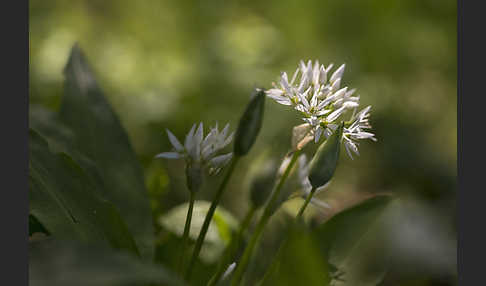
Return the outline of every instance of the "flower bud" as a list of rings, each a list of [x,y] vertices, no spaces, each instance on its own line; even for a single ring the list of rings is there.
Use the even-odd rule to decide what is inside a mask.
[[[343,129],[343,122],[339,126],[327,140],[322,143],[317,150],[316,153],[310,163],[309,170],[309,180],[313,188],[317,188],[324,185],[331,180],[332,177],[336,168],[339,157],[340,149],[340,143],[342,135]]]
[[[201,187],[203,183],[203,171],[202,167],[198,164],[190,164],[186,166],[186,173],[187,185],[188,189],[192,192],[198,192]]]
[[[264,112],[265,93],[263,89],[259,89],[257,88],[254,92],[252,98],[240,120],[238,127],[236,131],[234,143],[234,154],[238,156],[242,156],[247,154],[251,148],[254,143],[259,132],[261,128]]]

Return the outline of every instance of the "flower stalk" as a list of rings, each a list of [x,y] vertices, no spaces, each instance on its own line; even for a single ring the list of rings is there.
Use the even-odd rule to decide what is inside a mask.
[[[218,265],[218,268],[216,272],[210,280],[207,285],[212,286],[217,285],[231,261],[234,257],[239,246],[242,240],[244,234],[248,228],[252,220],[257,209],[256,207],[252,205],[245,216],[245,217],[240,225],[239,229],[235,237],[232,238],[230,243],[226,249],[224,253],[223,257]]]
[[[190,280],[193,268],[201,250],[209,226],[217,206],[222,196],[224,190],[233,172],[236,165],[240,158],[248,153],[254,144],[261,129],[264,114],[265,92],[261,89],[257,88],[252,95],[251,99],[239,121],[235,136],[234,144],[233,148],[234,158],[230,165],[228,170],[212,202],[209,210],[206,216],[197,240],[191,260],[185,276],[186,280]]]
[[[217,206],[221,199],[224,190],[241,156],[235,156],[231,162],[220,186],[217,191],[215,196],[211,204],[202,226],[201,231],[198,237],[190,262],[189,266],[187,269],[185,277],[188,281],[191,277],[192,271],[200,252],[211,221]]]
[[[290,162],[286,168],[278,184],[275,189],[272,193],[270,200],[267,204],[262,215],[252,236],[249,243],[245,249],[241,259],[237,265],[235,271],[231,284],[233,286],[239,285],[245,272],[252,254],[257,243],[262,234],[264,229],[270,218],[273,213],[283,185],[288,177],[292,168],[297,160],[302,150],[296,150],[293,155]]]
[[[179,272],[182,272],[185,262],[187,243],[189,235],[192,217],[194,203],[195,201],[195,192],[191,191],[190,193],[190,197],[189,206],[186,218],[184,229],[181,246],[181,251],[182,255],[180,257],[178,270],[179,268]]]
[[[307,197],[306,198],[304,203],[300,209],[297,215],[297,219],[300,219],[302,217],[303,213],[308,205],[317,189],[318,188],[313,187],[311,191]]]

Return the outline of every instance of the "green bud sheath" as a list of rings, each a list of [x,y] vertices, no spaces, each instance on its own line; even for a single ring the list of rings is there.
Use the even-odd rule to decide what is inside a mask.
[[[251,148],[255,141],[261,128],[264,112],[265,93],[263,89],[259,89],[257,88],[254,92],[252,98],[240,120],[238,127],[236,131],[234,143],[234,154],[237,156],[243,156],[247,154]]]
[[[342,122],[332,135],[324,142],[320,145],[317,151],[310,163],[309,176],[309,180],[313,188],[317,188],[322,186],[331,180],[332,177],[336,168],[339,157],[342,133],[343,131],[343,124]]]

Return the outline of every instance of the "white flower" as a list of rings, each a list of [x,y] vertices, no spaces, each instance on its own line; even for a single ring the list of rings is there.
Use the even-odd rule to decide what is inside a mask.
[[[228,135],[229,127],[228,123],[220,132],[218,129],[218,123],[212,128],[205,138],[203,136],[203,123],[201,122],[196,131],[196,124],[194,124],[189,132],[186,136],[183,146],[173,133],[166,129],[169,139],[175,151],[170,152],[164,152],[156,155],[156,158],[162,158],[173,159],[184,158],[186,162],[189,166],[196,165],[201,165],[207,167],[210,174],[216,174],[231,160],[233,153],[229,153],[220,155],[216,154],[231,142],[233,138],[234,132]]]
[[[349,110],[356,110],[359,106],[360,96],[354,96],[356,89],[352,89],[348,90],[348,87],[341,87],[341,81],[345,68],[345,64],[341,65],[329,76],[329,74],[333,66],[332,63],[325,67],[315,60],[314,66],[310,60],[305,64],[302,60],[289,83],[287,73],[283,72],[280,79],[280,85],[266,91],[267,96],[273,99],[280,104],[291,106],[303,115],[303,120],[311,127],[309,134],[314,137],[314,141],[317,143],[322,135],[329,137],[334,131],[342,120],[342,116]],[[374,134],[364,130],[371,127],[368,121],[370,106],[356,114],[351,116],[350,120],[351,124],[345,126],[343,134],[343,140],[348,155],[352,158],[352,152],[359,155],[357,139],[370,139],[376,141]]]
[[[227,268],[223,274],[221,278],[221,280],[224,280],[232,273],[236,266],[236,262],[234,262],[230,264]]]
[[[359,97],[353,97],[354,89],[348,91],[348,87],[340,88],[345,67],[345,63],[341,66],[329,76],[333,64],[331,63],[326,67],[317,61],[313,65],[310,59],[307,64],[301,61],[290,82],[286,72],[282,72],[278,87],[275,83],[273,88],[266,91],[267,96],[273,99],[278,103],[285,105],[292,106],[304,115],[303,120],[312,126],[312,132],[315,142],[319,141],[321,135],[323,134],[327,137],[331,134],[333,129],[328,126],[335,121],[344,113],[348,110],[359,106]],[[296,79],[300,76],[300,80]]]
[[[298,172],[299,180],[301,187],[301,195],[305,200],[310,193],[312,189],[311,183],[308,178],[309,170],[309,166],[307,162],[307,158],[305,154],[303,154],[298,157],[299,168]],[[310,201],[311,203],[319,208],[329,209],[331,207],[327,203],[315,197],[319,193],[326,189],[330,182],[316,189],[313,196]]]
[[[368,106],[355,115],[352,116],[349,127],[345,127],[343,133],[343,139],[345,148],[347,152],[351,159],[353,159],[352,154],[353,152],[359,156],[358,145],[359,145],[355,140],[366,139],[370,139],[374,141],[377,141],[374,134],[365,130],[371,128],[368,118],[370,116],[369,112],[372,106]]]

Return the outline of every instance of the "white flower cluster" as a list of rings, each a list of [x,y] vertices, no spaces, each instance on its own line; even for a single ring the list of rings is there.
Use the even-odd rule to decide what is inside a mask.
[[[360,96],[354,96],[355,89],[348,90],[348,87],[341,87],[341,80],[345,67],[344,63],[329,76],[329,74],[333,66],[332,63],[326,67],[317,61],[312,66],[312,61],[309,60],[306,65],[302,60],[289,83],[287,73],[283,72],[280,79],[279,86],[273,83],[273,88],[266,91],[267,96],[284,105],[292,106],[304,116],[303,120],[312,127],[311,131],[315,141],[317,143],[323,133],[326,138],[329,137],[339,124],[338,119],[347,111],[353,109],[355,113],[359,104]],[[370,107],[367,107],[351,118],[352,124],[346,125],[344,131],[346,135],[344,137],[346,150],[352,159],[351,151],[358,154],[356,139],[362,139],[369,138],[376,140],[372,133],[361,131],[365,128],[370,128],[367,118],[369,114]],[[300,76],[300,80],[296,79]]]
[[[156,155],[156,158],[162,158],[173,159],[184,158],[189,166],[200,165],[208,169],[209,173],[212,175],[217,173],[232,159],[233,152],[221,155],[216,154],[231,142],[234,136],[234,132],[228,135],[229,127],[228,123],[220,132],[218,129],[218,123],[212,128],[205,138],[203,135],[203,123],[201,122],[196,131],[196,124],[194,124],[188,134],[187,134],[183,146],[174,134],[167,129],[168,136],[171,143],[174,148],[174,152],[164,152]]]
[[[377,141],[374,134],[364,130],[371,128],[368,118],[370,114],[368,113],[372,106],[368,106],[362,110],[358,113],[353,115],[350,121],[350,125],[343,130],[343,135],[344,145],[349,156],[353,158],[351,154],[353,152],[359,156],[359,152],[357,146],[360,144],[356,142],[356,140],[363,139],[370,139],[374,141]]]

